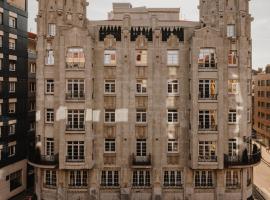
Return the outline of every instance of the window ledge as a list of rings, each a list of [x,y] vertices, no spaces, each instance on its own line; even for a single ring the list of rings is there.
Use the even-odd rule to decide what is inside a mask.
[[[117,96],[116,93],[104,93],[104,97],[113,97]]]
[[[147,97],[149,95],[146,93],[136,93],[135,96],[138,97]]]

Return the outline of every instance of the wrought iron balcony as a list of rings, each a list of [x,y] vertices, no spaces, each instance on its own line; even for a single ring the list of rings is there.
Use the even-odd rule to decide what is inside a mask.
[[[210,156],[199,156],[198,159],[199,162],[217,162],[217,156],[216,155],[212,155]]]
[[[30,154],[28,158],[30,163],[36,164],[39,165],[46,165],[48,166],[53,165],[51,166],[55,165],[58,165],[59,161],[59,156],[58,154],[54,155],[41,155],[37,149],[36,151],[31,154]]]
[[[66,156],[66,162],[70,162],[74,163],[79,162],[84,162],[85,161],[85,157],[83,156]]]
[[[217,69],[217,63],[213,62],[205,62],[203,63],[199,63],[198,65],[199,69]]]
[[[245,154],[243,152],[242,156],[229,156],[225,154],[224,157],[224,166],[227,167],[244,166],[249,165],[253,165],[258,164],[261,160],[261,151],[258,151],[258,152],[250,154],[251,155]]]
[[[201,93],[198,95],[198,99],[201,100],[217,100],[218,94],[213,94]]]
[[[132,154],[132,165],[139,166],[150,166],[151,164],[151,156],[150,154],[145,156],[137,156],[134,154]]]
[[[201,131],[217,131],[218,130],[218,126],[215,124],[208,124],[204,123],[204,125],[202,122],[200,125],[199,123],[198,130]]]
[[[69,92],[67,93],[66,94],[66,100],[85,100],[85,93],[83,92],[75,92],[71,93],[73,92]]]
[[[70,70],[77,69],[81,69],[81,70],[85,68],[85,63],[81,62],[82,63],[78,62],[73,62],[75,63],[66,63],[66,69],[72,69]]]

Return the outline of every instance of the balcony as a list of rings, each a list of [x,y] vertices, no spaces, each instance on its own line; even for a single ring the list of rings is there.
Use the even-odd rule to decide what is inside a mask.
[[[198,95],[198,99],[201,100],[217,100],[218,96],[218,94],[211,94],[201,93]]]
[[[83,124],[75,124],[77,125],[71,124],[67,124],[66,127],[66,131],[85,131],[85,125]]]
[[[212,155],[210,156],[199,156],[198,158],[198,162],[203,163],[213,162],[217,162],[217,156],[216,155]]]
[[[217,131],[218,130],[218,126],[215,124],[199,124],[198,129],[200,131]]]
[[[84,162],[85,161],[85,157],[83,156],[66,156],[66,162],[77,163]]]
[[[85,68],[85,63],[83,62],[76,62],[72,63],[66,63],[66,69],[69,70],[84,70]]]
[[[151,166],[151,156],[150,154],[146,156],[137,156],[134,154],[132,154],[132,165],[135,166]]]
[[[242,156],[229,156],[225,154],[224,157],[224,166],[227,168],[234,167],[238,167],[245,166],[254,165],[258,164],[261,160],[261,151],[256,152],[258,153],[253,153],[248,155],[248,154],[243,153]]]
[[[85,93],[83,92],[77,92],[73,93],[69,92],[70,93],[66,93],[66,100],[70,100],[74,101],[72,100],[76,101],[81,100],[85,100]]]
[[[207,61],[203,63],[199,63],[198,65],[199,69],[203,69],[204,71],[204,69],[208,70],[215,69],[216,71],[217,67],[217,63],[215,62],[207,62]]]
[[[58,154],[54,155],[41,155],[37,149],[34,153],[30,154],[28,158],[29,162],[29,164],[35,167],[39,167],[44,166],[48,167],[48,169],[50,165],[51,166],[50,168],[52,168],[56,167],[59,163],[59,156]]]

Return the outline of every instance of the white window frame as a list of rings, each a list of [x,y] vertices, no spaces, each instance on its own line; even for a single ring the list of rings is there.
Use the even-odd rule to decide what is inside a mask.
[[[79,109],[80,110],[74,109],[76,110],[68,110],[67,115],[67,126],[68,130],[84,130],[85,128],[85,110]]]
[[[72,68],[79,69],[83,69],[85,66],[85,58],[84,49],[80,47],[71,47],[67,49],[66,62],[66,68],[69,69],[74,69]]]
[[[66,149],[67,155],[67,161],[70,162],[83,162],[85,158],[85,142],[83,141],[68,141],[66,145],[67,145]]]
[[[66,82],[66,89],[67,93],[70,97],[70,98],[74,99],[73,98],[77,99],[75,98],[83,98],[85,93],[85,80],[83,79],[68,79]]]
[[[107,94],[115,94],[116,90],[116,81],[114,80],[105,80],[104,83],[104,93]]]
[[[45,122],[48,123],[54,123],[54,109],[52,108],[47,108],[45,111]]]
[[[8,147],[8,157],[12,157],[16,155],[16,144],[9,144]]]
[[[179,114],[177,109],[168,109],[167,112],[167,123],[170,124],[175,124],[179,122]]]
[[[228,145],[228,157],[229,161],[238,161],[239,155],[239,149],[238,140],[235,138],[231,138],[230,140],[229,138]]]
[[[241,186],[241,172],[238,170],[227,170],[225,174],[225,184],[226,188],[232,188],[230,189],[236,188],[240,188]]]
[[[9,62],[9,71],[14,71],[12,72],[16,71],[16,62],[12,60],[12,61]]]
[[[217,93],[217,81],[213,79],[200,79],[199,82],[199,98],[202,99],[211,99],[216,97]]]
[[[136,55],[135,62],[136,66],[146,66],[148,62],[148,51],[146,50],[136,50]]]
[[[147,143],[146,139],[137,139],[136,142],[136,157],[146,157],[147,155]]]
[[[182,184],[183,179],[182,175],[182,171],[178,170],[165,170],[163,174],[163,186],[166,187],[182,187],[183,182]]]
[[[69,187],[87,187],[88,185],[88,174],[86,170],[73,170],[69,172]]]
[[[168,139],[167,144],[167,153],[178,153],[179,151],[179,143],[177,139]]]
[[[54,138],[45,138],[45,154],[47,157],[54,156],[55,152],[54,142]]]
[[[115,109],[105,109],[104,118],[104,123],[115,123],[116,121],[116,116]]]
[[[238,94],[239,90],[239,80],[233,79],[232,80],[228,80],[228,94]]]
[[[16,82],[12,81],[10,82],[9,83],[9,93],[15,93],[16,91]]]
[[[54,65],[55,61],[54,56],[54,51],[52,49],[48,49],[47,52],[47,54],[45,60],[45,65]]]
[[[30,63],[30,73],[36,73],[36,64],[34,63]]]
[[[45,170],[44,173],[44,185],[47,187],[54,187],[52,188],[56,187],[57,183],[57,174],[55,170]]]
[[[48,36],[51,37],[57,36],[56,35],[56,24],[52,23],[49,23],[48,26]]]
[[[10,135],[14,135],[16,132],[16,123],[12,124],[9,124],[9,130],[8,134]]]
[[[234,109],[229,109],[228,114],[228,123],[231,124],[236,124],[238,122],[237,109],[236,108]]]
[[[133,173],[132,183],[133,187],[150,187],[151,185],[151,175],[149,170],[134,170]]]
[[[11,50],[15,50],[16,48],[16,39],[12,38],[9,38],[9,49]]]
[[[238,59],[237,50],[230,50],[228,57],[228,66],[237,66],[238,64]]]
[[[9,27],[12,28],[16,29],[17,27],[17,18],[12,16],[9,16]]]
[[[54,94],[54,79],[47,79],[46,82],[46,88],[45,93],[48,94]]]
[[[214,129],[214,131],[217,127],[217,111],[215,110],[199,110],[199,120],[198,122],[200,131],[201,130],[209,130]]]
[[[140,80],[136,80],[136,94],[147,94],[147,80],[143,79],[143,81],[141,78]]]
[[[116,54],[116,50],[105,50],[104,53],[104,65],[115,66],[116,66],[117,59]]]
[[[36,83],[34,82],[30,82],[29,85],[29,91],[33,93],[34,92],[36,91]]]
[[[103,170],[101,173],[101,186],[106,187],[118,187],[119,185],[119,171],[105,170],[107,171]]]
[[[198,150],[198,161],[201,162],[217,162],[217,142],[213,141],[199,141]]]
[[[172,80],[168,80],[167,83],[167,87],[168,85],[167,89],[168,95],[178,95],[179,93],[179,81],[176,79]]]
[[[201,48],[199,53],[198,64],[199,68],[206,69],[216,68],[217,62],[216,53],[216,49],[214,48]]]
[[[147,113],[146,109],[137,109],[136,112],[136,123],[138,123],[142,124],[147,123]]]
[[[228,24],[227,27],[227,37],[230,38],[236,38],[236,25],[234,24]]]
[[[179,51],[177,50],[167,50],[167,65],[170,66],[175,66],[179,65]]]
[[[195,171],[194,174],[194,184],[195,188],[213,188],[215,183],[214,182],[215,178],[214,180],[214,171],[200,170],[202,171]]]
[[[105,139],[104,142],[104,153],[115,153],[116,151],[116,143],[115,139]]]

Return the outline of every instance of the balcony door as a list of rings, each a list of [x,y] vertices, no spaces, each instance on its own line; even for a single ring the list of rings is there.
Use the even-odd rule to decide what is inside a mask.
[[[142,157],[146,156],[146,139],[137,139],[136,146],[136,156]]]

